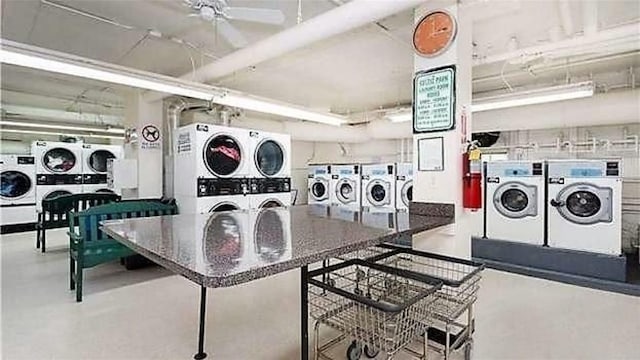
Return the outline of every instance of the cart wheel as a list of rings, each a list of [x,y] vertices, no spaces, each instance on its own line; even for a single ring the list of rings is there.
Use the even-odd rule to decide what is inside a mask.
[[[359,360],[361,357],[362,353],[362,349],[360,345],[355,341],[353,341],[350,345],[347,350],[347,359],[350,360]]]
[[[360,269],[356,269],[356,281],[360,281],[365,278],[366,275],[364,271]]]
[[[464,359],[467,360],[471,360],[472,357],[473,343],[472,341],[468,341],[465,345],[464,350]]]
[[[330,287],[335,287],[335,280],[331,278],[330,278],[326,280],[327,285],[332,286]]]
[[[380,351],[369,347],[370,346],[366,345],[364,347],[364,352],[367,358],[374,358],[378,355]]]
[[[356,295],[360,295],[360,297],[363,293],[363,291],[361,289],[357,288],[356,289],[355,287],[354,292]]]

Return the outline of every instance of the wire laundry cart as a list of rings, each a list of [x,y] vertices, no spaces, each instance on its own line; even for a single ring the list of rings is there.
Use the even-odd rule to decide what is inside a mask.
[[[353,340],[347,351],[347,360],[358,360],[363,353],[371,359],[381,353],[389,359],[426,331],[432,318],[433,307],[437,292],[443,285],[442,281],[413,272],[376,263],[369,263],[359,259],[353,259],[313,271],[309,273],[309,312],[315,320],[314,335],[315,359],[329,358],[323,353],[346,338]],[[325,325],[338,331],[341,335],[321,345],[319,341],[319,325]],[[424,349],[428,344],[424,341]]]
[[[374,262],[399,269],[428,276],[443,282],[442,288],[436,293],[431,314],[433,318],[427,332],[430,343],[437,343],[441,346],[434,347],[443,353],[445,360],[449,360],[452,350],[464,349],[465,359],[470,359],[473,346],[473,335],[475,324],[473,306],[477,298],[482,272],[484,268],[483,264],[467,260],[387,245],[379,246],[389,251],[369,258],[366,261]],[[466,312],[466,323],[461,319]]]

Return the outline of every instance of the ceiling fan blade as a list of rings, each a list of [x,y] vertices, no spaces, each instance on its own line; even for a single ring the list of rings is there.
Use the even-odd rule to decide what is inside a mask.
[[[223,9],[224,15],[229,19],[277,25],[283,24],[285,20],[285,17],[282,11],[273,9],[248,8],[246,7],[227,7]]]
[[[247,45],[247,41],[241,32],[239,31],[225,19],[221,17],[217,17],[215,21],[215,25],[218,31],[227,41],[230,44],[235,48],[241,48]]]

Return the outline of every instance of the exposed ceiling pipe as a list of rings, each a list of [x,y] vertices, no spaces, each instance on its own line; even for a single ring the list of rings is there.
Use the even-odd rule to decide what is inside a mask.
[[[167,156],[173,156],[173,136],[174,132],[180,125],[180,117],[184,111],[195,110],[211,110],[212,106],[212,102],[201,100],[186,100],[182,98],[175,98],[168,103],[166,110],[167,121],[165,123],[167,128],[166,129],[167,136],[165,137],[167,140]]]
[[[379,20],[394,14],[414,7],[424,2],[424,0],[405,0],[383,1],[354,0],[345,4],[253,44],[241,49],[196,70],[196,81],[206,82],[232,73],[235,71],[249,67],[311,44]],[[191,79],[192,73],[190,72],[182,76],[183,79]]]

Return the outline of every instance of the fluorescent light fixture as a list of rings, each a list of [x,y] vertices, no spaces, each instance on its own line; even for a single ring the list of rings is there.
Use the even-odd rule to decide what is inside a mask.
[[[401,110],[385,114],[385,118],[386,118],[392,122],[396,123],[412,121],[413,117],[412,109],[404,109],[406,110]]]
[[[83,134],[62,132],[48,131],[29,130],[15,129],[6,129],[2,128],[4,129],[0,129],[0,133],[12,133],[27,134],[50,135],[74,136],[87,137],[97,138],[118,139],[123,139],[123,136],[108,135],[92,134]]]
[[[476,112],[500,109],[512,107],[531,105],[545,103],[574,99],[589,97],[593,96],[595,88],[592,81],[578,83],[548,88],[539,89],[491,97],[476,99],[471,107],[472,112]]]
[[[124,134],[124,128],[109,128],[89,127],[70,125],[39,123],[16,121],[0,120],[0,126],[15,126],[33,128],[49,129],[62,130],[78,131],[99,132],[104,132],[118,134]]]
[[[105,123],[105,126],[113,126],[109,124],[118,124],[123,122],[123,116],[107,115],[82,112],[73,112],[61,110],[42,108],[27,106],[4,104],[0,105],[0,106],[7,116],[13,116],[11,115],[33,118],[55,119],[73,121],[85,121],[89,123]]]
[[[211,100],[215,98],[217,103],[270,114],[333,125],[339,125],[345,122],[347,118],[333,114],[311,111],[294,105],[249,95],[225,89],[187,81],[152,73],[140,71],[71,55],[9,41],[3,39],[0,51],[0,62],[20,66],[123,85],[165,93],[205,100]]]

